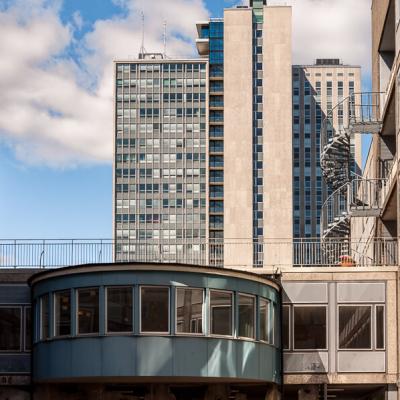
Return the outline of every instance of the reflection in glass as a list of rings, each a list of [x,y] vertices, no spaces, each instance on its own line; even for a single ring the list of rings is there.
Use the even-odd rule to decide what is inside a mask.
[[[283,344],[282,342],[283,349],[289,349],[290,345],[290,307],[288,306],[283,306],[282,311],[283,311],[282,318],[282,338]]]
[[[384,306],[380,305],[376,307],[376,348],[379,349],[384,349],[385,345],[384,340],[385,333],[384,324]]]
[[[40,298],[40,337],[42,340],[50,338],[49,337],[49,295],[45,295]]]
[[[176,312],[177,324],[176,329],[177,333],[189,333],[202,334],[203,332],[202,326],[203,304],[203,289],[178,288],[176,291]]]
[[[260,297],[259,307],[260,329],[260,340],[267,342],[269,342],[269,301],[265,299],[261,298]]]
[[[0,351],[21,351],[21,340],[20,336],[21,332],[21,309],[16,307],[0,307]]]
[[[82,334],[99,333],[99,288],[88,288],[86,289],[78,289],[78,333]]]
[[[32,341],[31,332],[32,332],[31,325],[31,307],[26,307],[25,310],[25,350],[27,351],[31,350],[31,339]]]
[[[54,299],[55,319],[54,324],[55,336],[66,336],[71,334],[71,294],[69,290],[62,291],[54,293]]]
[[[342,349],[371,349],[371,306],[339,306],[339,347]]]
[[[220,291],[215,291],[213,289],[210,293],[210,306],[211,330],[211,334],[216,335],[221,335],[232,336],[232,294],[228,292]]]
[[[239,332],[238,336],[248,338],[255,338],[255,297],[247,296],[239,294],[238,296],[239,326]]]
[[[132,332],[132,287],[114,287],[112,288],[107,288],[107,332]]]
[[[141,332],[148,332],[169,333],[169,289],[165,287],[141,287]]]
[[[326,349],[326,307],[322,306],[311,306],[309,307],[301,306],[293,308],[294,316],[294,349]]]

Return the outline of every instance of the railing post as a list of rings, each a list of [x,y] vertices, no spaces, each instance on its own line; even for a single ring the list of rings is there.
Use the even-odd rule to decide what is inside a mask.
[[[74,239],[72,239],[71,242],[71,265],[75,265],[73,264],[74,254]]]
[[[17,268],[17,243],[15,239],[14,240],[14,268]]]

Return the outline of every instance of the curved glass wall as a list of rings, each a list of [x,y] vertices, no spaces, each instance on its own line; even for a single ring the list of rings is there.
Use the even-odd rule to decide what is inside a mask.
[[[243,272],[211,268],[153,264],[149,265],[135,265],[113,264],[83,266],[43,272],[33,277],[30,282],[32,287],[34,310],[33,334],[34,338],[33,355],[34,372],[33,377],[34,382],[53,382],[97,379],[101,377],[111,382],[142,377],[156,381],[159,377],[171,379],[195,378],[200,382],[207,382],[211,379],[222,378],[227,382],[248,380],[264,384],[268,382],[279,383],[281,378],[280,321],[280,288],[274,281]]]
[[[37,310],[37,321],[40,321],[39,329],[34,330],[40,334],[35,336],[35,342],[80,335],[95,336],[100,334],[100,325],[105,327],[105,335],[132,334],[137,333],[142,335],[180,335],[217,336],[262,341],[273,345],[274,315],[271,309],[271,302],[266,298],[243,292],[202,288],[178,287],[170,287],[158,285],[133,285],[131,286],[112,286],[81,288],[50,292],[40,295]],[[133,299],[137,291],[139,306],[133,306]],[[138,329],[134,329],[134,319],[139,321]],[[171,327],[171,316],[175,317],[175,325]],[[76,333],[73,332],[73,321],[76,321]],[[49,326],[53,327],[51,333]]]

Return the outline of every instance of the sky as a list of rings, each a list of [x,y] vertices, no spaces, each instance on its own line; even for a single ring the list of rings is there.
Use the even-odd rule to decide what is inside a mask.
[[[62,238],[112,238],[112,224],[113,60],[136,57],[141,43],[141,12],[145,17],[145,47],[147,51],[160,52],[163,47],[163,22],[167,22],[167,55],[172,56],[194,56],[195,21],[221,16],[224,9],[247,1],[218,0],[0,0],[0,90],[0,239]],[[267,3],[293,5],[293,64],[310,64],[317,58],[341,58],[345,63],[362,65],[364,90],[370,87],[370,0],[271,0]]]

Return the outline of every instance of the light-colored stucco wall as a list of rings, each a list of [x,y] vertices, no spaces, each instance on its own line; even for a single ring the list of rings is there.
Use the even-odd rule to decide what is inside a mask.
[[[252,175],[252,165],[253,161],[252,150],[252,69],[253,65],[252,52],[252,9],[225,9],[224,14],[224,129],[224,235],[226,243],[240,238],[247,245],[241,245],[236,252],[234,246],[229,246],[229,250],[224,255],[224,261],[226,265],[241,264],[247,265],[252,264],[253,206],[252,201],[253,184]]]
[[[264,120],[263,143],[264,169],[264,236],[266,241],[278,239],[288,240],[293,237],[292,172],[292,54],[291,45],[292,41],[291,34],[292,29],[291,22],[292,11],[291,7],[281,6],[269,6],[264,8],[264,13],[263,86],[263,114]],[[264,254],[264,264],[274,264],[273,255]],[[293,255],[290,249],[285,255],[289,264]]]

